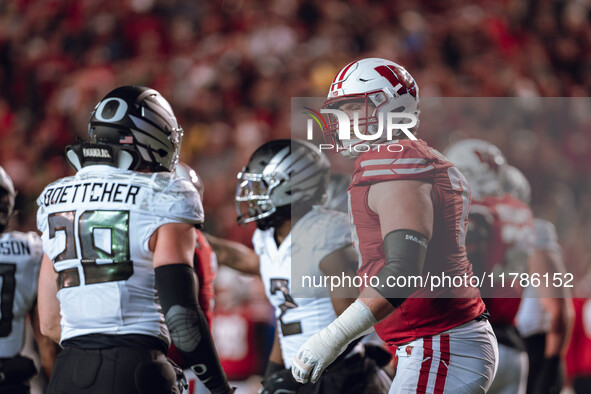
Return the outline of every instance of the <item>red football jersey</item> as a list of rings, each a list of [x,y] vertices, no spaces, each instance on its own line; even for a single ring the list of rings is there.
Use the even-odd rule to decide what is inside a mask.
[[[350,216],[354,245],[361,257],[361,265],[357,274],[372,276],[381,271],[385,264],[385,258],[379,216],[368,207],[368,196],[371,185],[379,182],[399,180],[420,180],[431,183],[433,188],[432,195],[434,218],[433,234],[429,244],[422,276],[432,275],[463,276],[472,276],[472,268],[466,256],[465,241],[469,203],[469,188],[462,174],[441,154],[422,141],[397,140],[399,152],[389,152],[385,145],[374,147],[371,151],[363,153],[356,160],[353,181],[349,189],[350,197]],[[485,307],[477,287],[439,287],[433,291],[428,287],[418,288],[395,312],[375,326],[377,334],[390,345],[404,343],[426,336],[435,335],[474,319],[484,312]]]
[[[213,317],[214,291],[214,282],[217,269],[217,260],[216,256],[203,233],[196,229],[197,238],[197,242],[194,255],[194,268],[199,280],[198,300],[211,328]]]
[[[471,218],[477,215],[482,216],[489,227],[489,236],[482,268],[488,274],[492,273],[494,282],[490,288],[490,281],[486,280],[487,287],[482,289],[485,304],[491,316],[491,324],[508,324],[513,325],[521,300],[522,289],[519,285],[519,281],[513,281],[514,277],[510,275],[527,272],[527,259],[533,248],[534,229],[533,224],[533,215],[530,208],[512,195],[505,194],[501,196],[487,197],[480,200],[473,200],[470,211]],[[504,274],[504,282],[499,278]],[[509,286],[513,282],[514,286]]]

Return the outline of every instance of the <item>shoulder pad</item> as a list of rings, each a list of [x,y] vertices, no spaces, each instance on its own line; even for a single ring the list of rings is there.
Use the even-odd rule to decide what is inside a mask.
[[[204,219],[204,214],[201,200],[197,191],[193,185],[188,181],[169,173],[157,173],[153,180],[154,184],[154,194],[151,203],[151,210],[156,214],[163,216],[172,217],[184,222],[199,224],[203,223]]]
[[[320,249],[324,249],[327,255],[334,251],[352,243],[349,224],[348,216],[342,212],[324,209],[325,208],[316,208],[311,211],[298,222],[298,226],[294,226],[292,242],[305,245],[311,248]]]

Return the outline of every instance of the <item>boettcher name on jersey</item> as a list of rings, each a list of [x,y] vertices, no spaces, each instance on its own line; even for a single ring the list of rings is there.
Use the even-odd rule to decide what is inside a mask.
[[[141,186],[119,182],[109,182],[96,181],[90,182],[51,186],[47,188],[42,196],[44,206],[48,206],[56,204],[68,204],[96,202],[133,204],[137,204],[137,196],[141,189]]]
[[[58,275],[58,296],[61,307],[62,341],[72,337],[94,333],[113,334],[142,334],[160,337],[168,343],[168,333],[154,287],[153,255],[148,248],[149,239],[156,229],[165,224],[179,222],[198,224],[204,222],[201,202],[192,184],[169,173],[141,173],[100,165],[84,167],[74,176],[61,179],[47,186],[38,199],[37,225],[42,234],[44,252],[53,262]]]

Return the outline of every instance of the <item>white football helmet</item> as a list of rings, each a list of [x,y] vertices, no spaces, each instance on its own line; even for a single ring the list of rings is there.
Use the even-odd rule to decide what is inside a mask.
[[[473,198],[481,198],[487,196],[499,195],[503,193],[503,186],[501,172],[501,168],[506,165],[506,159],[500,150],[494,145],[486,141],[478,139],[465,139],[448,146],[443,153],[462,173],[470,184],[471,192]]]
[[[502,167],[501,173],[501,177],[503,184],[504,191],[512,195],[524,203],[529,204],[531,200],[531,187],[529,182],[523,173],[515,167],[510,165],[506,165]]]
[[[323,109],[338,109],[346,103],[361,103],[358,120],[359,130],[369,135],[378,133],[380,129],[380,119],[381,117],[384,137],[369,141],[360,139],[340,140],[338,133],[338,120],[336,116],[328,114],[327,128],[324,132],[325,140],[336,148],[332,151],[340,152],[345,156],[356,156],[360,154],[351,147],[361,144],[374,145],[386,142],[386,125],[387,113],[404,113],[416,115],[418,123],[419,109],[419,88],[412,76],[401,66],[391,61],[379,58],[366,58],[349,64],[339,71],[332,82],[327,99],[323,105]],[[395,130],[393,134],[404,139],[404,134],[399,130]],[[407,119],[399,122],[406,123]]]
[[[238,183],[235,196],[236,207],[238,215],[237,221],[240,225],[256,221],[258,229],[265,230],[278,225],[294,213],[304,213],[308,211],[315,205],[321,205],[325,200],[330,168],[330,163],[324,154],[317,149],[314,145],[306,141],[282,139],[270,141],[260,146],[252,155],[247,164],[238,175]]]
[[[8,221],[13,212],[15,203],[16,192],[13,183],[11,179],[4,169],[0,165],[0,233],[3,232],[8,223]]]

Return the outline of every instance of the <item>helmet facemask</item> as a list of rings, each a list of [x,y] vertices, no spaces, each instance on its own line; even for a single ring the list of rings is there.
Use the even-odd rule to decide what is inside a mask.
[[[237,222],[240,224],[247,224],[256,221],[260,229],[260,222],[270,217],[276,213],[278,209],[273,202],[271,196],[273,190],[283,182],[288,179],[286,175],[276,174],[266,175],[246,172],[246,167],[238,174],[238,183],[235,198],[236,207],[238,215]],[[272,226],[262,225],[267,228]]]
[[[326,191],[330,167],[330,162],[314,145],[306,141],[283,139],[270,141],[262,145],[253,153],[248,163],[238,175],[238,185],[236,190],[235,199],[238,216],[237,221],[240,225],[255,222],[258,228],[264,230],[279,226],[287,220],[296,220],[304,215],[312,209],[314,205],[321,204]]]
[[[359,110],[351,111],[353,115],[350,133],[351,139],[341,140],[339,134],[339,125],[338,118],[332,114],[327,114],[327,128],[323,132],[325,141],[333,146],[332,153],[342,153],[345,156],[356,156],[369,148],[356,150],[352,147],[360,145],[370,146],[388,142],[387,125],[389,113],[409,113],[404,105],[398,105],[395,99],[396,95],[387,88],[360,94],[351,94],[327,99],[322,108],[344,111],[342,107],[348,104],[360,103]],[[394,129],[392,133],[392,140],[405,139],[405,134],[399,129]],[[357,138],[354,127],[360,135],[379,135],[375,138],[366,140]],[[417,124],[410,130],[414,133],[418,127],[418,116],[421,111],[417,109],[411,112],[417,117]],[[408,118],[402,118],[398,123],[402,124],[408,122]]]
[[[169,171],[174,171],[174,170],[180,159],[180,153],[184,132],[181,126],[170,129],[170,134],[167,139],[173,144],[173,150],[171,154],[170,162],[164,161],[163,158],[168,154],[161,152],[161,158],[156,160],[156,162],[161,164],[154,164],[152,171],[162,170],[164,167]]]

